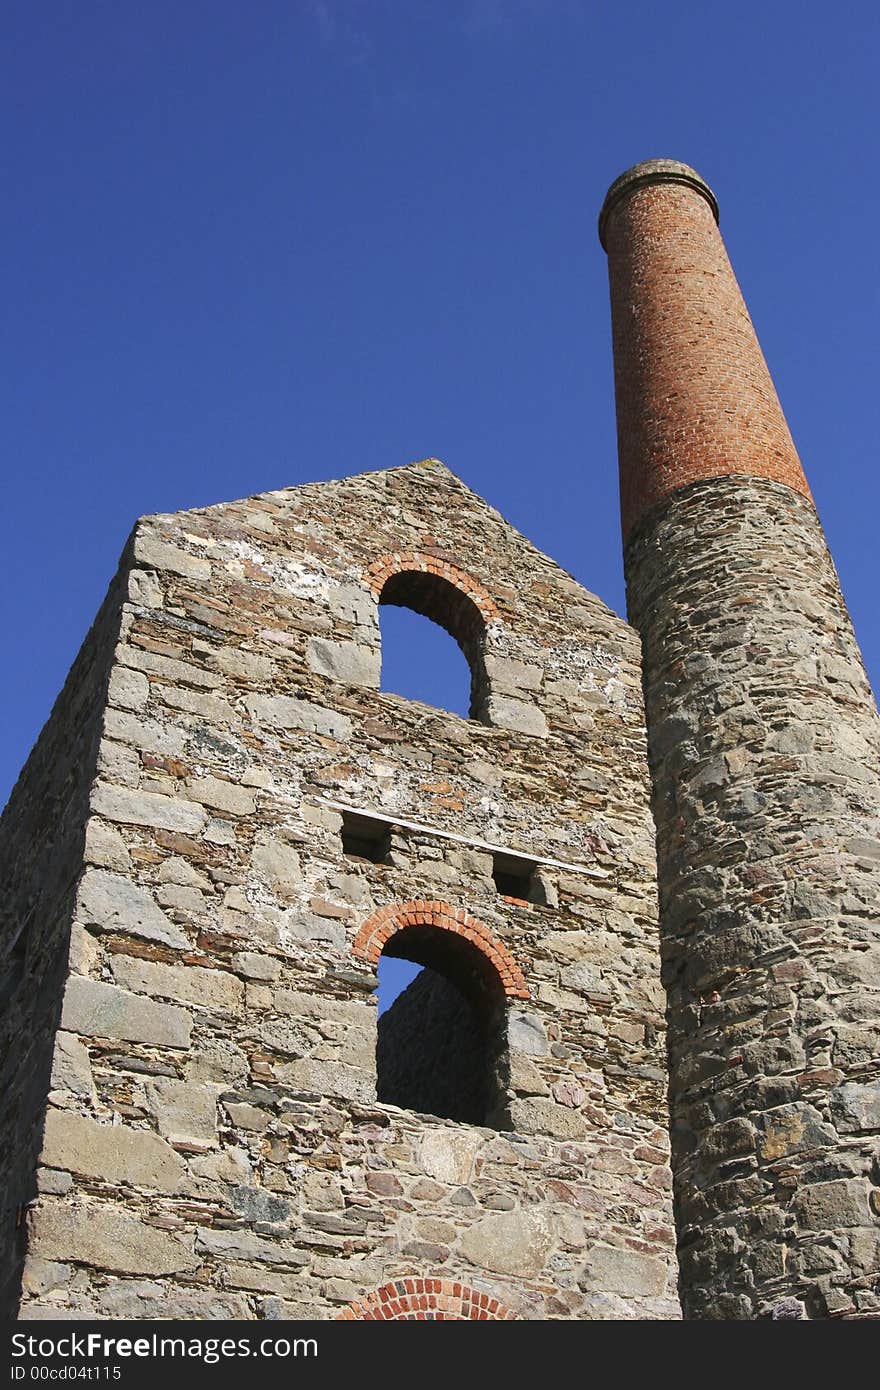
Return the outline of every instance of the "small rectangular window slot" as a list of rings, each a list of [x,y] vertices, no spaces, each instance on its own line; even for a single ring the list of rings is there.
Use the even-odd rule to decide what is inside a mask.
[[[505,898],[525,903],[534,901],[534,874],[536,866],[534,861],[507,854],[498,853],[493,856],[493,878],[499,894]]]
[[[378,820],[368,816],[351,812],[343,812],[341,835],[343,853],[349,857],[366,860],[375,863],[386,863],[389,855],[391,827],[387,822]]]

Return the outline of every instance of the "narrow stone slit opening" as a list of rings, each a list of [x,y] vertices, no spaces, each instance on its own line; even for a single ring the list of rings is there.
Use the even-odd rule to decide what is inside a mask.
[[[391,828],[389,823],[364,814],[353,812],[342,812],[341,838],[343,852],[347,857],[364,860],[378,864],[387,863],[390,850]]]
[[[379,962],[380,978],[384,959],[408,961],[423,968],[379,1016],[377,1051],[377,1099],[409,1110],[470,1124],[506,1129],[506,1097],[502,1077],[506,1075],[507,1037],[506,1001],[500,978],[483,953],[461,937],[432,927],[405,927],[387,942]]]
[[[495,853],[493,857],[493,877],[498,893],[504,897],[519,902],[527,903],[537,901],[539,887],[536,879],[535,872],[537,866],[535,862],[509,853]]]

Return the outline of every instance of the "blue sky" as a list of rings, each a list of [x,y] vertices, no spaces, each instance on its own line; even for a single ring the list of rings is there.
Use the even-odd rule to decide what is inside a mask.
[[[0,797],[4,801],[95,613],[134,518],[436,455],[618,612],[623,610],[607,278],[594,224],[607,184],[633,161],[662,154],[694,163],[717,191],[724,233],[817,499],[875,687],[880,670],[880,642],[873,575],[878,504],[877,261],[878,12],[873,5],[583,3],[565,0],[255,0],[251,3],[105,0],[6,0],[0,78],[4,211],[0,231],[3,278],[3,690]]]

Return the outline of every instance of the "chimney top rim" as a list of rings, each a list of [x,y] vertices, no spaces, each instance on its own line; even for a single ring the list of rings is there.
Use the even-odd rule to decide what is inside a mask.
[[[642,186],[663,183],[682,184],[691,187],[707,201],[717,224],[719,217],[718,203],[713,191],[697,171],[685,163],[673,159],[657,158],[638,163],[621,174],[609,187],[599,215],[599,238],[603,248],[607,251],[605,236],[609,214],[622,199]]]

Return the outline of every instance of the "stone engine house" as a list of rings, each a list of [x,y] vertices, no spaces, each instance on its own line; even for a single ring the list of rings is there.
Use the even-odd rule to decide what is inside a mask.
[[[0,821],[4,881],[2,998],[3,1309],[18,1318],[609,1319],[868,1317],[880,1314],[880,1121],[877,894],[880,871],[880,737],[875,706],[807,486],[719,235],[714,195],[687,165],[652,160],[612,184],[599,224],[611,276],[629,626],[520,535],[436,459],[137,522],[102,608]],[[471,670],[470,719],[380,690],[379,605],[404,605],[447,629]],[[425,968],[377,1022],[377,969],[384,954]]]

